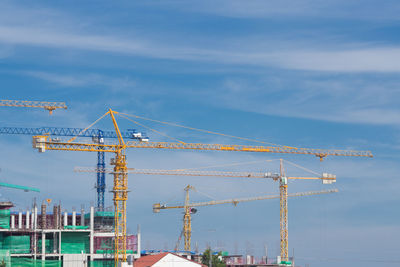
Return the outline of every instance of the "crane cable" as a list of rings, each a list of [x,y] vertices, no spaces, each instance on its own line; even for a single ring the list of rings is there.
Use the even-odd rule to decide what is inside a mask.
[[[302,169],[306,171],[316,175],[318,176],[322,175],[321,174],[307,168],[294,163],[287,160],[283,160],[288,163],[289,163],[289,164],[294,166],[300,169]]]
[[[216,198],[210,195],[200,191],[197,189],[196,188],[196,192],[209,198],[212,200],[218,200]]]
[[[123,114],[121,113],[117,113],[119,116],[124,118],[138,125],[150,130],[166,137],[174,140],[179,142],[180,143],[184,144],[186,143],[182,141],[167,135],[163,133],[149,127],[138,122],[128,118],[125,116],[120,114]]]
[[[247,138],[230,135],[216,132],[197,128],[182,125],[174,123],[166,122],[148,118],[142,117],[137,115],[133,115],[124,113],[118,113],[127,116],[150,121],[159,123],[173,126],[187,129],[197,131],[203,132],[211,134],[223,136],[233,138],[249,141],[254,142],[266,144],[270,145],[283,147],[293,149],[297,149],[296,147],[286,146],[267,142],[254,139]]]
[[[86,131],[94,125],[99,121],[105,117],[105,116],[109,114],[109,112],[106,112],[106,113],[96,120],[91,124],[81,131],[75,136],[74,136],[66,142],[68,142],[68,143],[73,141],[80,135]]]
[[[219,167],[236,166],[240,165],[253,164],[263,162],[270,162],[280,160],[278,159],[273,159],[271,160],[264,160],[254,161],[242,162],[226,164],[216,165],[207,166],[201,167],[193,168],[177,169],[172,171],[182,171],[193,170],[206,169]]]

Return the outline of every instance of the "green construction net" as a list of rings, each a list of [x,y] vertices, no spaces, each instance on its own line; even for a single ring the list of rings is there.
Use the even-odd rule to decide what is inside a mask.
[[[91,262],[90,263],[90,267],[113,267],[114,265],[114,261],[112,260],[96,260]]]
[[[70,254],[79,254],[83,251],[85,253],[90,253],[89,235],[87,232],[81,233],[72,233],[64,232],[62,233],[61,242],[61,253]]]
[[[1,249],[0,252],[0,264],[1,264],[5,263],[7,267],[10,266],[11,266],[11,259],[9,250],[5,250]]]
[[[0,228],[5,229],[10,229],[10,210],[8,209],[3,209],[1,210],[0,211]]]
[[[103,250],[99,249],[94,253],[99,254],[114,254],[114,250]],[[126,250],[127,255],[128,254],[132,254],[134,253],[133,250]]]
[[[42,266],[49,267],[60,267],[62,266],[62,262],[58,260],[46,260],[42,261],[42,260],[23,257],[12,257],[11,260],[11,265],[7,265],[7,267],[11,266],[14,267],[44,267]]]
[[[7,236],[3,238],[3,244],[2,249],[4,249],[9,250],[11,254],[23,254],[30,253],[30,236],[26,235],[22,235],[18,236]]]
[[[79,229],[77,230],[87,229],[90,227],[88,226],[78,226],[66,225],[65,227],[64,225],[64,229],[72,229],[74,230]]]
[[[97,249],[100,250],[112,250],[114,246],[113,239],[111,238],[106,238],[108,239],[103,238],[99,240],[101,241],[99,248],[97,245]]]
[[[54,240],[52,239],[45,239],[45,253],[49,254],[50,253],[54,253]],[[37,249],[38,253],[41,253],[42,251],[42,241],[43,240],[39,239],[37,245]]]
[[[112,211],[98,211],[94,213],[94,217],[114,217],[114,212]],[[86,213],[88,214],[85,214],[84,218],[86,219],[90,218],[90,213]]]

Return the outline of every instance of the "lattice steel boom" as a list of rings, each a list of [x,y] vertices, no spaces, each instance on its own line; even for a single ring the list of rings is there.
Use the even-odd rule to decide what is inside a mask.
[[[252,152],[275,153],[298,154],[303,154],[314,155],[322,159],[327,156],[342,156],[365,157],[373,157],[372,153],[368,151],[340,150],[311,149],[303,148],[287,148],[278,146],[274,147],[260,146],[232,145],[212,144],[190,143],[179,143],[157,142],[145,142],[127,141],[124,147],[127,148],[142,148],[165,149],[205,150],[216,151],[229,151]],[[43,149],[52,150],[65,150],[82,151],[95,152],[99,151],[110,152],[115,152],[119,144],[104,144],[102,149],[97,148],[97,144],[84,143],[54,142],[50,140],[42,140],[40,142]]]
[[[39,108],[43,108],[49,111],[50,115],[54,110],[62,108],[63,109],[67,109],[65,102],[58,102],[38,101],[34,101],[14,100],[0,100],[0,106],[17,107],[28,107]]]
[[[189,203],[189,189],[195,190],[195,188],[190,185],[185,187],[185,201],[184,205],[172,206],[168,206],[165,204],[157,203],[153,205],[153,212],[157,213],[164,209],[184,209],[183,228],[180,236],[177,243],[178,245],[182,235],[184,236],[184,251],[191,251],[191,234],[192,230],[191,223],[191,216],[194,207],[206,206],[224,204],[228,204],[230,203],[236,206],[238,203],[270,199],[275,199],[280,198],[280,195],[267,195],[254,197],[242,198],[238,198],[222,200],[217,200],[202,202]],[[306,196],[333,193],[339,191],[336,189],[330,189],[332,190],[314,191],[295,193],[287,195],[287,197],[293,197]]]

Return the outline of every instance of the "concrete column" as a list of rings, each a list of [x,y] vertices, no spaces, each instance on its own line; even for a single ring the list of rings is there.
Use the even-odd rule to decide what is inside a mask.
[[[34,229],[37,229],[37,216],[38,212],[37,207],[35,204],[34,211]]]
[[[94,248],[94,207],[90,207],[90,256],[91,260],[93,260]]]
[[[93,230],[94,228],[94,207],[91,207],[90,210],[90,229]]]
[[[57,248],[58,244],[57,239],[57,233],[55,232],[53,232],[53,249],[52,253],[56,253],[58,252]]]
[[[34,210],[32,210],[31,215],[31,229],[34,229],[34,218],[35,214],[34,216]]]
[[[80,224],[82,226],[86,225],[85,224],[85,219],[84,221],[85,212],[83,208],[81,209]]]
[[[11,229],[14,229],[15,227],[15,216],[13,215],[11,215]]]
[[[45,258],[45,252],[46,254],[45,247],[46,236],[44,232],[42,232],[42,240],[41,238],[42,242],[42,249],[41,247],[42,253],[41,252],[42,256],[42,260],[46,259]]]
[[[140,258],[141,256],[141,233],[140,226],[138,223],[137,230],[137,258]]]
[[[61,245],[62,231],[59,231],[59,236],[58,251],[58,255],[59,253],[58,259],[61,260]]]
[[[44,201],[43,204],[41,206],[41,219],[40,223],[41,229],[47,229],[47,206]]]
[[[37,257],[37,233],[38,232],[34,231],[33,240],[33,244],[34,256],[35,261]]]
[[[68,224],[68,216],[67,212],[64,212],[64,226],[67,226]]]
[[[22,212],[19,212],[18,215],[18,229],[21,229],[22,227]]]
[[[30,227],[30,219],[29,221],[30,217],[30,212],[28,211],[26,211],[26,229],[29,229]]]
[[[76,211],[73,211],[72,214],[72,226],[76,226]]]

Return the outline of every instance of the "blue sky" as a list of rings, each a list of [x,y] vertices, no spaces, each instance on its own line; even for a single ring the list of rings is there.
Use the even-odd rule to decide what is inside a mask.
[[[52,126],[67,127],[86,127],[110,107],[118,111],[273,143],[303,147],[373,150],[374,159],[331,157],[320,163],[315,157],[289,155],[284,158],[319,172],[325,171],[337,174],[339,194],[289,200],[289,248],[294,249],[298,265],[321,266],[374,266],[381,263],[399,263],[400,217],[398,213],[400,183],[398,177],[399,170],[400,73],[399,19],[400,5],[395,1],[257,1],[218,0],[213,1],[121,1],[117,4],[106,1],[40,1],[1,1],[0,6],[0,78],[2,82],[2,99],[66,101],[70,109],[57,111],[51,116],[42,110],[2,108],[0,121],[3,126],[30,127]],[[39,187],[43,193],[39,195],[2,189],[1,197],[15,200],[18,209],[25,210],[35,196],[39,200],[50,198],[69,209],[95,201],[94,175],[73,173],[73,166],[95,166],[96,154],[73,152],[48,152],[41,155],[32,150],[29,136],[0,136],[2,181]],[[142,225],[144,248],[173,248],[182,224],[180,211],[152,213],[151,207],[156,201],[178,203],[183,199],[183,189],[188,183],[216,199],[251,196],[278,192],[278,185],[271,181],[255,181],[232,179],[137,176],[131,175],[128,208],[129,229],[134,232],[138,223]],[[268,245],[270,257],[279,254],[279,201],[264,201],[243,204],[235,208],[228,205],[201,208],[193,219],[193,241],[198,243],[201,251],[209,241],[214,247],[236,252],[262,255],[264,244]],[[265,171],[277,169],[277,165],[260,161],[279,158],[283,155],[211,152],[143,150],[128,150],[128,166],[136,168],[197,168],[205,166],[254,161],[261,163],[221,168],[217,170]],[[252,143],[140,121],[151,127],[184,141],[211,143]],[[320,190],[329,188],[315,182],[291,182],[289,192]],[[135,128],[129,121],[118,119],[122,129]],[[149,132],[150,139],[156,141],[169,139]],[[98,125],[104,129],[112,129],[111,121],[107,120]],[[208,199],[199,193],[193,193],[193,201]],[[291,175],[304,175],[302,171],[289,167]],[[111,194],[107,193],[107,204],[111,205]]]

